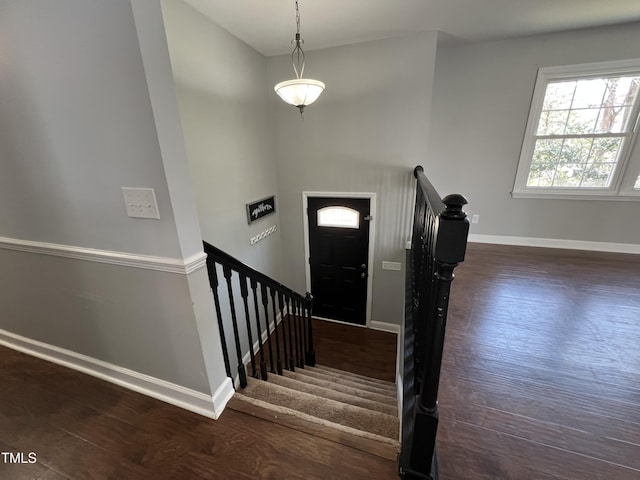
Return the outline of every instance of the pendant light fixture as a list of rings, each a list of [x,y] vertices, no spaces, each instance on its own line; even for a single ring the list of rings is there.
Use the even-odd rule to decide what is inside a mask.
[[[302,46],[305,43],[300,34],[300,18],[298,0],[295,1],[296,13],[296,26],[297,28],[294,40],[291,41],[294,46],[291,56],[294,70],[297,78],[278,83],[274,88],[276,92],[285,102],[298,108],[302,117],[304,108],[316,101],[325,88],[325,84],[317,80],[303,78],[305,63],[305,55]]]

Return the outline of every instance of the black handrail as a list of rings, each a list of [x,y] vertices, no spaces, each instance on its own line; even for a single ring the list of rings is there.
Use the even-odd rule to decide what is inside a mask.
[[[254,269],[232,256],[203,240],[210,285],[212,290],[221,341],[226,373],[229,377],[233,378],[221,303],[226,300],[231,316],[231,323],[233,334],[233,345],[239,381],[243,389],[247,384],[247,377],[243,359],[242,345],[246,339],[249,346],[251,366],[251,376],[267,380],[268,376],[263,336],[266,335],[270,372],[282,375],[283,371],[281,353],[284,349],[284,367],[293,371],[297,363],[292,359],[300,357],[299,367],[315,365],[312,329],[312,294],[301,295],[272,278]],[[235,305],[238,299],[242,301],[246,327],[246,332],[241,331]],[[220,266],[226,285],[226,297],[220,299],[218,265]],[[259,350],[259,369],[258,369],[253,346],[252,322],[255,326]],[[300,342],[295,349],[290,334],[293,331],[301,333]],[[240,291],[238,298],[234,289],[234,278],[239,283]],[[278,309],[280,313],[282,329],[278,329]],[[272,333],[275,337],[275,356],[271,338]],[[260,316],[264,313],[264,329]],[[273,332],[270,328],[270,315],[273,326]],[[289,311],[289,305],[294,305],[293,311]],[[287,342],[287,332],[289,332],[289,342]],[[283,334],[283,343],[279,341]],[[254,308],[249,308],[252,301]],[[301,332],[305,332],[304,339]]]
[[[399,473],[403,479],[437,479],[437,458],[435,447],[438,422],[438,411],[437,396],[439,384],[451,283],[454,278],[453,269],[464,260],[469,227],[467,216],[462,208],[468,202],[461,194],[450,195],[442,199],[425,175],[422,166],[417,166],[414,171],[417,182],[411,249],[407,254],[403,356],[403,397],[401,450],[399,458]]]

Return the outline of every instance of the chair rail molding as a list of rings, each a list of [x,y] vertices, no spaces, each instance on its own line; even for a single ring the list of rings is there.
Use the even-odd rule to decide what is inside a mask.
[[[206,254],[202,251],[184,259],[165,257],[161,257],[130,253],[42,242],[3,237],[0,237],[0,249],[11,250],[39,254],[69,258],[102,263],[174,273],[186,275],[198,270],[206,265]]]

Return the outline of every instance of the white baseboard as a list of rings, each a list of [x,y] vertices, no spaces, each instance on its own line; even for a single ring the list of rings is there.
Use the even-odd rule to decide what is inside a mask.
[[[619,253],[636,254],[640,254],[640,245],[635,244],[600,242],[573,240],[510,236],[476,234],[469,234],[468,242],[521,246],[553,248],[579,250]]]
[[[382,331],[398,334],[400,333],[400,325],[383,322],[375,321],[371,320],[369,324],[369,328]]]
[[[25,337],[0,329],[0,344],[12,349],[95,377],[207,417],[217,419],[234,393],[231,379],[226,378],[213,395],[210,395],[106,362],[75,352]]]

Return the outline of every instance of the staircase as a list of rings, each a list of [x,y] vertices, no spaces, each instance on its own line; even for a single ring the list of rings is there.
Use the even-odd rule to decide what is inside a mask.
[[[229,406],[234,409],[386,458],[398,460],[399,476],[406,480],[438,480],[436,445],[438,421],[438,391],[453,270],[464,260],[469,224],[463,207],[468,201],[461,195],[455,194],[441,198],[426,176],[422,167],[413,169],[417,182],[411,248],[407,253],[405,275],[405,308],[399,356],[402,376],[402,407],[400,416],[397,411],[396,386],[391,383],[316,364],[313,327],[313,296],[308,292],[303,296],[208,243],[203,241],[210,285],[214,301],[226,374],[240,386]],[[247,349],[250,360],[250,368],[244,357]],[[375,361],[375,354],[366,357],[366,361]]]
[[[395,384],[388,382],[320,365],[290,371],[285,369],[282,375],[270,375],[268,382],[249,377],[247,387],[238,390],[230,404],[231,408],[268,420],[283,424],[316,436],[323,437],[384,458],[396,460],[399,449],[399,420]]]

